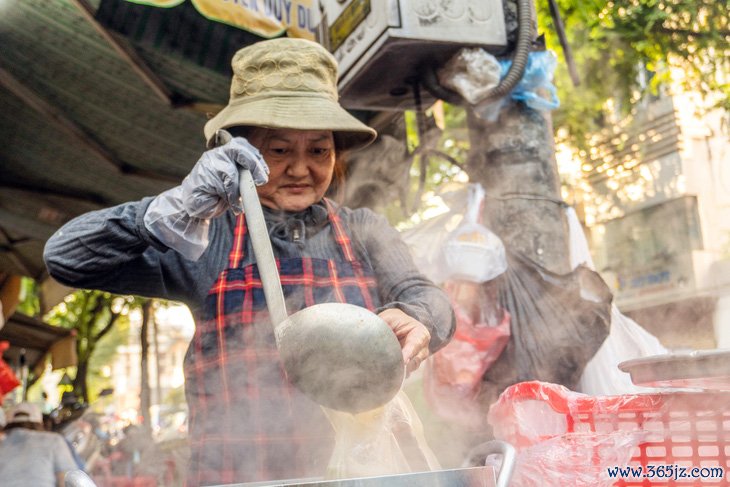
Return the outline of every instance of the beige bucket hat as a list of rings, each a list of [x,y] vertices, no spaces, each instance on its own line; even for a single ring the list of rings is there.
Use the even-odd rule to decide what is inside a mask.
[[[216,130],[240,126],[309,130],[332,130],[340,148],[347,150],[359,149],[371,143],[377,135],[375,130],[362,123],[341,107],[338,101],[336,60],[324,47],[312,41],[293,38],[280,38],[259,42],[239,50],[232,59],[233,74],[228,105],[205,124],[204,132],[209,148],[212,144]]]

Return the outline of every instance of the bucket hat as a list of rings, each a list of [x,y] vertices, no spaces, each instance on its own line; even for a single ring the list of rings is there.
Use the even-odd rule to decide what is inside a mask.
[[[376,137],[376,131],[349,114],[338,102],[336,60],[323,46],[313,41],[291,38],[280,38],[258,42],[239,50],[232,59],[233,74],[228,105],[205,124],[204,132],[208,147],[212,147],[216,130],[239,126],[251,126],[280,129],[319,130],[332,130],[339,148],[350,150],[361,148],[371,143]]]
[[[33,423],[43,423],[41,411],[37,405],[26,402],[22,402],[11,408],[8,415],[7,424],[28,422]]]

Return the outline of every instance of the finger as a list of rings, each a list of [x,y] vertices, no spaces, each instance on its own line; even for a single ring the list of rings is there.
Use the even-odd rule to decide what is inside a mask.
[[[415,356],[407,363],[406,370],[407,375],[408,375],[418,369],[423,362],[429,355],[428,348],[424,348]]]
[[[260,186],[266,184],[268,181],[268,167],[256,164],[253,169],[252,174],[254,181],[255,185]]]
[[[405,364],[407,364],[423,350],[427,348],[429,340],[429,334],[425,328],[420,327],[414,329],[404,337],[402,348],[402,352]]]

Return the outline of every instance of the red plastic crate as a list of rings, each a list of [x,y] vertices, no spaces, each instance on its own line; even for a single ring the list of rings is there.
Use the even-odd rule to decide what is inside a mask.
[[[534,381],[516,384],[507,389],[489,410],[489,422],[494,426],[496,438],[511,442],[519,451],[549,441],[556,442],[565,437],[566,442],[575,437],[572,433],[609,437],[616,432],[643,432],[642,438],[631,454],[631,466],[664,465],[676,465],[688,467],[723,467],[724,478],[706,479],[623,478],[612,484],[617,487],[640,486],[730,486],[730,392],[674,392],[613,396],[589,396],[573,392],[562,386]],[[541,413],[521,416],[519,404],[527,401],[531,401],[530,407],[536,406]],[[602,452],[593,451],[593,458],[600,458]],[[564,468],[572,468],[567,461]]]

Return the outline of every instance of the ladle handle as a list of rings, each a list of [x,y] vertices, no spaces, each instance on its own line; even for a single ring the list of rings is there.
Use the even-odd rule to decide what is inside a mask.
[[[241,169],[239,179],[239,186],[248,229],[257,263],[265,297],[272,322],[275,327],[287,319],[288,315],[282,290],[279,275],[263,213],[252,176],[249,170]]]

